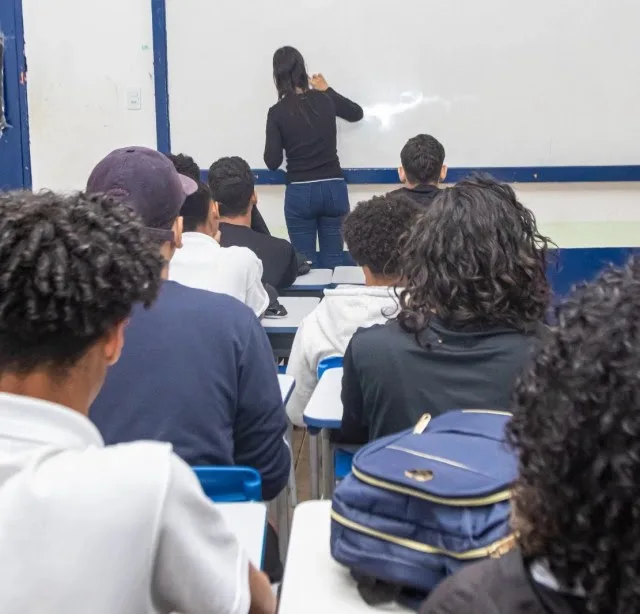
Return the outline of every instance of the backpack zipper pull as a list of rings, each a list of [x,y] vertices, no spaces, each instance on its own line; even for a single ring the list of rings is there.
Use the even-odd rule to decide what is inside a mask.
[[[413,430],[413,434],[420,435],[425,431],[431,420],[431,415],[425,412],[419,420]]]

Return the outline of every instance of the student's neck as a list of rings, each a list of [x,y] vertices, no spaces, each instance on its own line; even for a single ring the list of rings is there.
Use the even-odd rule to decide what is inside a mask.
[[[418,183],[410,183],[408,182],[405,184],[407,189],[415,189],[421,186],[426,185],[437,187],[438,185],[439,184],[433,182],[429,182],[424,184]]]
[[[36,371],[25,375],[7,374],[0,376],[0,392],[39,399],[66,407],[86,416],[88,415],[90,403],[81,382],[74,382],[72,377],[58,380],[45,371]]]
[[[398,278],[394,276],[390,276],[380,275],[374,274],[365,268],[364,270],[365,278],[365,285],[369,287],[389,287],[397,285]]]
[[[189,232],[193,232],[205,235],[211,238],[215,238],[216,232],[217,234],[217,229],[212,234],[212,229],[207,225],[199,225],[192,231],[186,231]]]
[[[238,226],[242,226],[250,228],[251,226],[251,216],[249,212],[245,215],[231,218],[231,217],[220,216],[220,223],[224,223]]]

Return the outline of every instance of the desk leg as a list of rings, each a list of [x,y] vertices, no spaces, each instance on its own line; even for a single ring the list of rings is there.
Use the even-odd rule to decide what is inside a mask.
[[[324,428],[321,432],[321,448],[322,470],[322,477],[323,499],[331,499],[333,495],[335,476],[333,457],[330,440],[330,431]]]
[[[320,498],[318,456],[318,431],[309,429],[308,428],[309,442],[310,471],[311,489],[311,496],[312,500],[317,500]]]

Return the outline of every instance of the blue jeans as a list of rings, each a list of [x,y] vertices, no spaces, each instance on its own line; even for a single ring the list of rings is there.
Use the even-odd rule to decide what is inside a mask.
[[[343,243],[341,231],[342,223],[349,210],[349,202],[347,186],[345,180],[326,180],[314,182],[291,184],[287,186],[285,194],[285,217],[291,243],[306,259],[312,262],[312,266],[332,269],[343,264]],[[319,244],[319,260],[316,253],[316,236]]]

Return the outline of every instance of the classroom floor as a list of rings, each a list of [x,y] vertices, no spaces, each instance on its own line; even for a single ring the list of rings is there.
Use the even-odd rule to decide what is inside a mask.
[[[293,447],[296,475],[298,502],[310,500],[310,482],[309,459],[309,443],[305,429],[294,429],[293,436]]]

